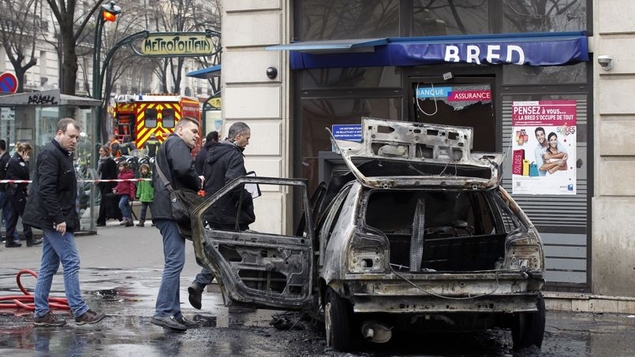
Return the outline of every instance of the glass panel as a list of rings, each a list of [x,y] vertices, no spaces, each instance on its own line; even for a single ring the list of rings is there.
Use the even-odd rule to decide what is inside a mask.
[[[587,30],[587,1],[583,0],[554,0],[550,1],[538,0],[503,0],[503,32],[509,33],[532,32],[551,32],[580,31]]]
[[[361,124],[362,116],[369,116],[392,120],[401,120],[402,106],[402,98],[396,97],[394,98],[375,98],[369,99],[361,98],[355,99],[351,98],[345,99],[340,98],[334,99],[305,99],[301,100],[302,112],[302,132],[300,141],[302,153],[302,177],[309,179],[309,192],[313,192],[318,185],[319,165],[318,157],[320,151],[332,151],[330,137],[325,128],[331,128],[335,124]]]
[[[331,1],[317,0],[304,0],[300,6],[302,18],[296,16],[301,25],[299,40],[314,40],[353,39],[360,38],[393,37],[399,36],[399,1],[389,0],[335,0]]]
[[[507,85],[512,85],[516,84],[520,85],[543,84],[578,84],[587,82],[587,63],[584,62],[573,65],[563,66],[535,67],[531,66],[523,66],[509,65],[503,66],[503,82]]]
[[[325,88],[384,88],[388,87],[401,88],[401,71],[396,67],[354,67],[352,68],[335,68],[306,70],[302,71],[302,89]]]
[[[455,35],[466,34],[483,34],[491,32],[489,25],[489,0],[415,0],[413,4],[413,36]]]
[[[489,152],[496,151],[496,139],[495,123],[493,111],[491,85],[487,83],[477,84],[434,84],[427,82],[415,82],[413,86],[413,93],[417,93],[413,103],[415,112],[414,121],[418,122],[460,126],[469,126],[474,128],[473,151],[482,151]]]
[[[163,109],[162,112],[162,124],[163,128],[173,128],[175,125],[175,117],[174,110],[172,109]]]
[[[157,110],[153,108],[150,108],[145,110],[145,115],[144,124],[146,128],[155,128],[157,125]]]

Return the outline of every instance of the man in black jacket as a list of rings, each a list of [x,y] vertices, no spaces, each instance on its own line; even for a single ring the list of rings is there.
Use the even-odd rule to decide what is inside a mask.
[[[79,125],[72,117],[59,120],[55,138],[43,147],[37,158],[35,174],[29,193],[23,218],[24,223],[41,229],[44,235],[41,264],[35,288],[35,303],[34,326],[62,326],[67,323],[49,310],[49,295],[53,277],[58,270],[60,261],[63,265],[65,293],[69,305],[77,325],[93,324],[103,320],[105,314],[90,310],[82,298],[79,281],[80,258],[75,242],[73,232],[79,229],[79,217],[76,209],[77,189],[77,180],[73,164],[73,157],[80,131]]]
[[[251,132],[249,126],[242,122],[236,122],[229,128],[227,140],[216,144],[209,148],[204,169],[205,195],[208,197],[236,178],[246,174],[243,151],[249,143]],[[242,187],[232,194],[227,195],[214,204],[206,214],[206,218],[211,228],[225,230],[247,230],[249,225],[255,221],[252,195]],[[212,282],[213,276],[208,269],[203,268],[188,289],[190,305],[200,310],[203,288]]]
[[[0,209],[2,209],[2,213],[5,224],[5,233],[8,227],[8,223],[11,218],[11,209],[9,199],[6,193],[7,183],[0,183]],[[6,179],[6,166],[10,158],[10,154],[7,150],[6,141],[0,138],[0,180]],[[22,243],[14,243],[16,237],[7,237],[6,242],[9,245],[6,247],[20,247]],[[0,242],[5,240],[0,236]]]
[[[179,230],[177,223],[173,220],[172,215],[169,193],[158,173],[160,169],[175,189],[186,189],[197,191],[201,189],[201,180],[195,170],[191,152],[195,146],[199,136],[199,126],[196,120],[188,117],[184,117],[177,122],[174,132],[163,143],[157,153],[153,174],[154,198],[151,207],[153,222],[160,231],[163,238],[164,262],[164,269],[156,303],[155,314],[150,323],[170,329],[184,331],[192,327],[196,328],[197,324],[184,318],[181,312],[179,290],[180,274],[185,264],[185,239]]]

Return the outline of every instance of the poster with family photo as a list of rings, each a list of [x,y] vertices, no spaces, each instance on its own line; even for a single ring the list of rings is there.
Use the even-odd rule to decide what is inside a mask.
[[[541,195],[576,195],[576,100],[553,100],[551,101],[526,101],[512,102],[512,194]]]

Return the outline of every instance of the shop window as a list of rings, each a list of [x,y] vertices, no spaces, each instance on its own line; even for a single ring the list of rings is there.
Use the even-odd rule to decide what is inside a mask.
[[[578,84],[587,82],[587,74],[588,62],[584,62],[573,65],[563,66],[548,66],[544,67],[530,66],[521,66],[509,65],[503,66],[503,81],[505,85],[513,85],[556,84],[560,85],[565,84]]]
[[[175,125],[175,114],[173,109],[163,109],[162,112],[162,126],[165,128],[173,128]]]
[[[431,36],[452,35],[475,34],[485,34],[491,32],[489,24],[489,0],[443,0],[439,1],[421,0],[415,0],[413,3],[413,25],[412,23],[413,36]]]
[[[302,71],[302,89],[325,88],[401,88],[401,70],[396,67],[351,67],[349,68],[331,68],[306,70]]]
[[[587,1],[573,0],[544,1],[542,6],[538,6],[535,1],[503,0],[503,33],[510,33],[535,32],[555,32],[578,31],[587,30]]]
[[[155,128],[157,125],[157,117],[158,113],[156,109],[152,108],[149,108],[145,110],[145,117],[144,124],[146,128]]]
[[[399,35],[399,14],[400,2],[392,0],[337,0],[333,1],[313,0],[302,0],[296,7],[301,15],[300,26],[300,40],[326,40],[383,37],[395,37]]]

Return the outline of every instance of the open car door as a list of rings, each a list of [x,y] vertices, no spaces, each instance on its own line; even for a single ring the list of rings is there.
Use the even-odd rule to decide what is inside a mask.
[[[314,280],[314,238],[312,213],[306,180],[247,176],[243,176],[233,181],[211,196],[194,211],[193,228],[193,242],[198,263],[212,271],[219,284],[226,304],[236,302],[258,307],[285,309],[300,309],[311,302]],[[241,203],[253,201],[256,220],[250,225],[249,230],[241,231],[237,229],[215,229],[206,227],[206,220],[214,210],[220,210],[222,205],[232,200],[236,201],[238,196]],[[297,222],[286,222],[284,216],[271,222],[258,219],[258,214],[266,211],[271,205],[278,204],[279,198],[265,195],[243,201],[244,195],[258,196],[255,192],[273,192],[301,197],[302,214],[295,214]],[[287,228],[279,233],[281,220]],[[296,229],[300,220],[304,229]],[[291,198],[282,202],[293,202]]]

